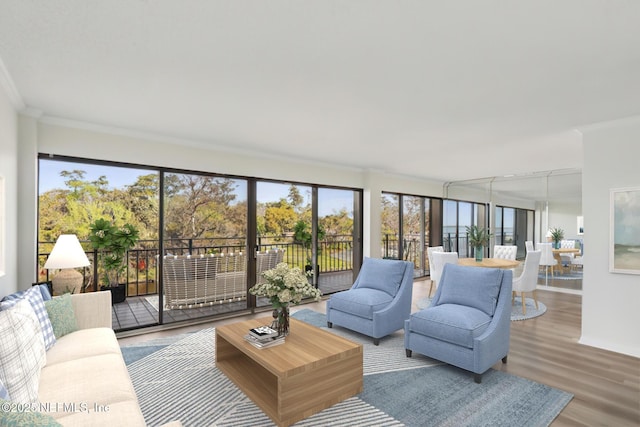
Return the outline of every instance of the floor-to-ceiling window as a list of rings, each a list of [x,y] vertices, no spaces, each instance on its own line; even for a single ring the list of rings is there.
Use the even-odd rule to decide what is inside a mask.
[[[153,299],[158,291],[157,274],[159,203],[159,171],[119,166],[111,164],[64,161],[41,158],[39,163],[38,240],[37,281],[46,281],[54,277],[57,271],[48,271],[43,268],[57,238],[62,234],[76,234],[91,263],[90,267],[79,269],[84,275],[80,292],[96,291],[109,284],[106,277],[102,258],[110,254],[93,249],[89,241],[90,224],[101,218],[107,219],[117,228],[129,223],[139,231],[139,239],[134,248],[128,252],[124,270],[118,277],[126,287],[125,296],[139,297],[139,304],[129,310],[124,310],[114,315],[113,323],[114,329],[124,329],[137,325],[150,325],[158,322],[157,298]]]
[[[501,206],[496,206],[495,211],[495,241],[497,245],[513,245],[517,246],[517,258],[524,258],[526,254],[525,245],[526,240],[534,241],[534,218],[535,212],[531,210]]]
[[[458,252],[459,257],[470,257],[474,255],[468,241],[467,227],[474,225],[482,227],[487,227],[488,220],[486,215],[487,211],[485,204],[447,199],[443,201],[443,244],[445,251],[453,251]],[[486,253],[489,248],[482,248]]]
[[[382,230],[382,236],[381,249],[383,258],[401,259],[412,262],[414,266],[414,277],[426,276],[429,267],[425,249],[430,245],[431,215],[431,199],[419,196],[390,193],[382,193],[382,200],[381,222]]]
[[[204,172],[176,170],[46,155],[40,155],[38,274],[39,281],[47,281],[52,276],[42,267],[57,237],[63,233],[77,234],[90,258],[108,254],[92,250],[86,239],[90,222],[97,217],[109,218],[117,225],[132,223],[140,230],[140,240],[128,254],[126,303],[114,305],[114,329],[121,330],[155,324],[164,324],[261,307],[263,301],[253,299],[247,289],[258,280],[260,254],[278,248],[283,261],[312,272],[310,280],[325,294],[350,287],[362,261],[362,191],[358,189],[324,187],[319,185],[268,181],[247,177],[222,176]],[[83,292],[99,289],[101,272],[93,267],[84,269]],[[170,290],[167,285],[169,273],[180,288]]]

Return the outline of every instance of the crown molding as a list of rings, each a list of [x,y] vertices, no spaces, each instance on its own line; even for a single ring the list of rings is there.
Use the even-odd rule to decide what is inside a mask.
[[[12,78],[1,57],[0,58],[0,87],[2,87],[6,93],[12,105],[19,111],[23,110],[26,106]]]

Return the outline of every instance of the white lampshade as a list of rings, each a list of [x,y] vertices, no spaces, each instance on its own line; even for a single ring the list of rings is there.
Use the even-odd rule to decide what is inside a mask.
[[[76,235],[70,234],[65,234],[59,236],[53,249],[44,266],[45,269],[65,269],[89,266],[90,263]]]

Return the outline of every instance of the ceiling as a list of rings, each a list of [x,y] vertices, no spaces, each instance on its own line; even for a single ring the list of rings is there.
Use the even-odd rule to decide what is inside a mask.
[[[632,0],[437,1],[433,0],[112,0],[108,1],[64,0],[46,1],[0,0],[0,75],[18,107],[39,111],[44,117],[61,118],[165,136],[190,144],[209,145],[214,148],[319,162],[449,182],[582,168],[581,129],[591,124],[640,115],[640,2]],[[528,180],[519,180],[519,192]]]

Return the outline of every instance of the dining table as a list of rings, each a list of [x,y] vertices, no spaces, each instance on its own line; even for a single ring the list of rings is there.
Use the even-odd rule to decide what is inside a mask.
[[[477,267],[493,268],[512,269],[517,267],[520,265],[520,261],[500,258],[491,258],[483,257],[482,261],[478,261],[474,258],[459,258],[458,263],[459,265]]]
[[[574,248],[552,248],[553,255],[557,262],[557,265],[560,269],[560,273],[564,273],[565,267],[569,267],[567,268],[570,269],[570,264],[565,266],[563,263],[561,255],[566,255],[571,254],[575,255],[580,253],[580,249]]]

